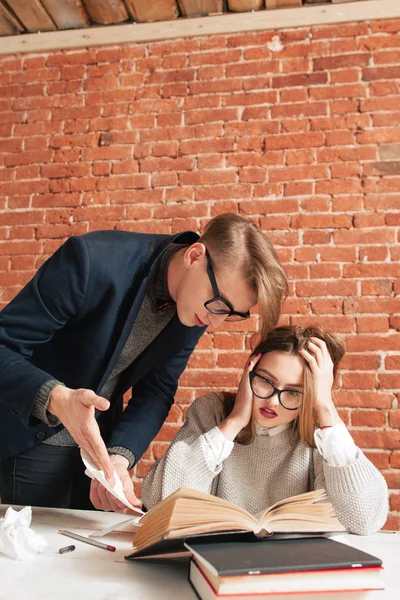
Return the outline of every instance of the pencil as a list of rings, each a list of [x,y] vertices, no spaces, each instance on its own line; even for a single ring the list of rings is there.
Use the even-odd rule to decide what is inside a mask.
[[[113,552],[116,552],[116,547],[98,541],[66,530],[57,530],[60,534],[71,538],[88,544],[103,549]]]

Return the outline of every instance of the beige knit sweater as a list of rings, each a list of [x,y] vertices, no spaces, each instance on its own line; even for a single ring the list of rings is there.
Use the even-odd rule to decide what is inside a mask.
[[[213,470],[206,458],[201,441],[202,436],[221,422],[223,418],[221,394],[211,393],[195,400],[188,411],[186,422],[176,436],[165,455],[154,464],[143,483],[142,500],[145,507],[149,509],[183,485],[213,494],[228,500],[255,514],[284,498],[319,488],[325,488],[338,518],[350,532],[362,535],[370,534],[383,526],[387,517],[388,505],[388,493],[385,479],[361,451],[354,462],[344,467],[330,466],[316,449],[308,447],[294,437],[290,428],[274,436],[257,435],[250,445],[235,444],[230,456]]]

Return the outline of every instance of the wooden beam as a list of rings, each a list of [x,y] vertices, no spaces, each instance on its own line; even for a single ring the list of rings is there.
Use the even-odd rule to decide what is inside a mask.
[[[267,9],[285,8],[290,7],[297,7],[302,5],[302,0],[265,0],[266,5]],[[329,2],[331,0],[327,0],[325,1]],[[326,0],[321,1],[323,2]],[[320,0],[318,0],[319,3]]]
[[[129,16],[125,6],[122,0],[85,0],[85,7],[91,19],[96,23],[104,24],[119,23],[127,20]]]
[[[30,0],[30,2],[26,2],[26,0],[7,0],[7,3],[27,30],[31,32],[41,32],[57,30],[57,28],[39,0]]]
[[[308,26],[360,21],[381,19],[400,18],[400,0],[360,0],[362,1],[339,4],[329,4],[269,11],[265,10],[249,13],[236,13],[191,19],[179,19],[171,21],[92,28],[36,34],[27,34],[0,38],[0,54],[11,54],[23,52],[48,52],[49,50],[77,48],[115,44],[147,42],[204,35],[221,35],[242,32],[251,32],[274,29],[287,29]]]
[[[10,35],[15,34],[24,30],[20,23],[8,9],[2,4],[0,4],[0,35]]]
[[[43,5],[54,21],[58,29],[69,29],[87,27],[89,24],[89,20],[86,12],[80,0],[41,0]]]
[[[228,6],[229,10],[236,12],[244,12],[254,10],[261,10],[264,6],[264,0],[228,0]]]
[[[184,17],[197,17],[206,16],[215,13],[223,13],[223,0],[178,0],[179,6]]]
[[[162,21],[174,19],[179,16],[179,9],[176,0],[125,0],[125,4],[130,12],[133,16],[135,21],[140,22],[147,22]]]

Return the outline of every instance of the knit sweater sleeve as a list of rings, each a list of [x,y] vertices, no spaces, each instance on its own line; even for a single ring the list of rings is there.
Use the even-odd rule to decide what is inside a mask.
[[[144,506],[149,509],[183,485],[211,494],[214,478],[221,472],[222,465],[211,465],[207,459],[205,451],[204,434],[220,423],[222,419],[222,401],[220,395],[214,393],[210,393],[195,400],[188,410],[185,423],[175,437],[165,455],[156,461],[143,482],[142,491],[142,501]]]
[[[314,454],[314,468],[315,474],[314,489],[325,488],[329,499],[333,506],[338,520],[352,533],[362,535],[368,535],[380,529],[385,523],[388,512],[388,489],[384,478],[378,470],[360,450],[358,458],[350,464],[341,467],[329,465],[315,449]]]

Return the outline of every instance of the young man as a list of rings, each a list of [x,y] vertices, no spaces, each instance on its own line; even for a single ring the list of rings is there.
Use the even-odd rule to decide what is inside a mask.
[[[68,239],[40,269],[34,277],[0,314],[0,489],[3,503],[79,508],[95,507],[106,511],[124,508],[97,482],[92,482],[85,476],[78,445],[84,449],[112,483],[114,468],[122,480],[126,497],[137,505],[129,470],[140,458],[161,427],[173,402],[178,380],[195,346],[209,324],[216,328],[225,320],[248,319],[250,307],[259,304],[263,332],[276,325],[282,300],[287,290],[286,278],[271,243],[251,221],[238,215],[227,214],[212,218],[201,237],[190,231],[173,236],[111,231],[100,231]],[[122,397],[131,388],[133,394],[124,412]]]

